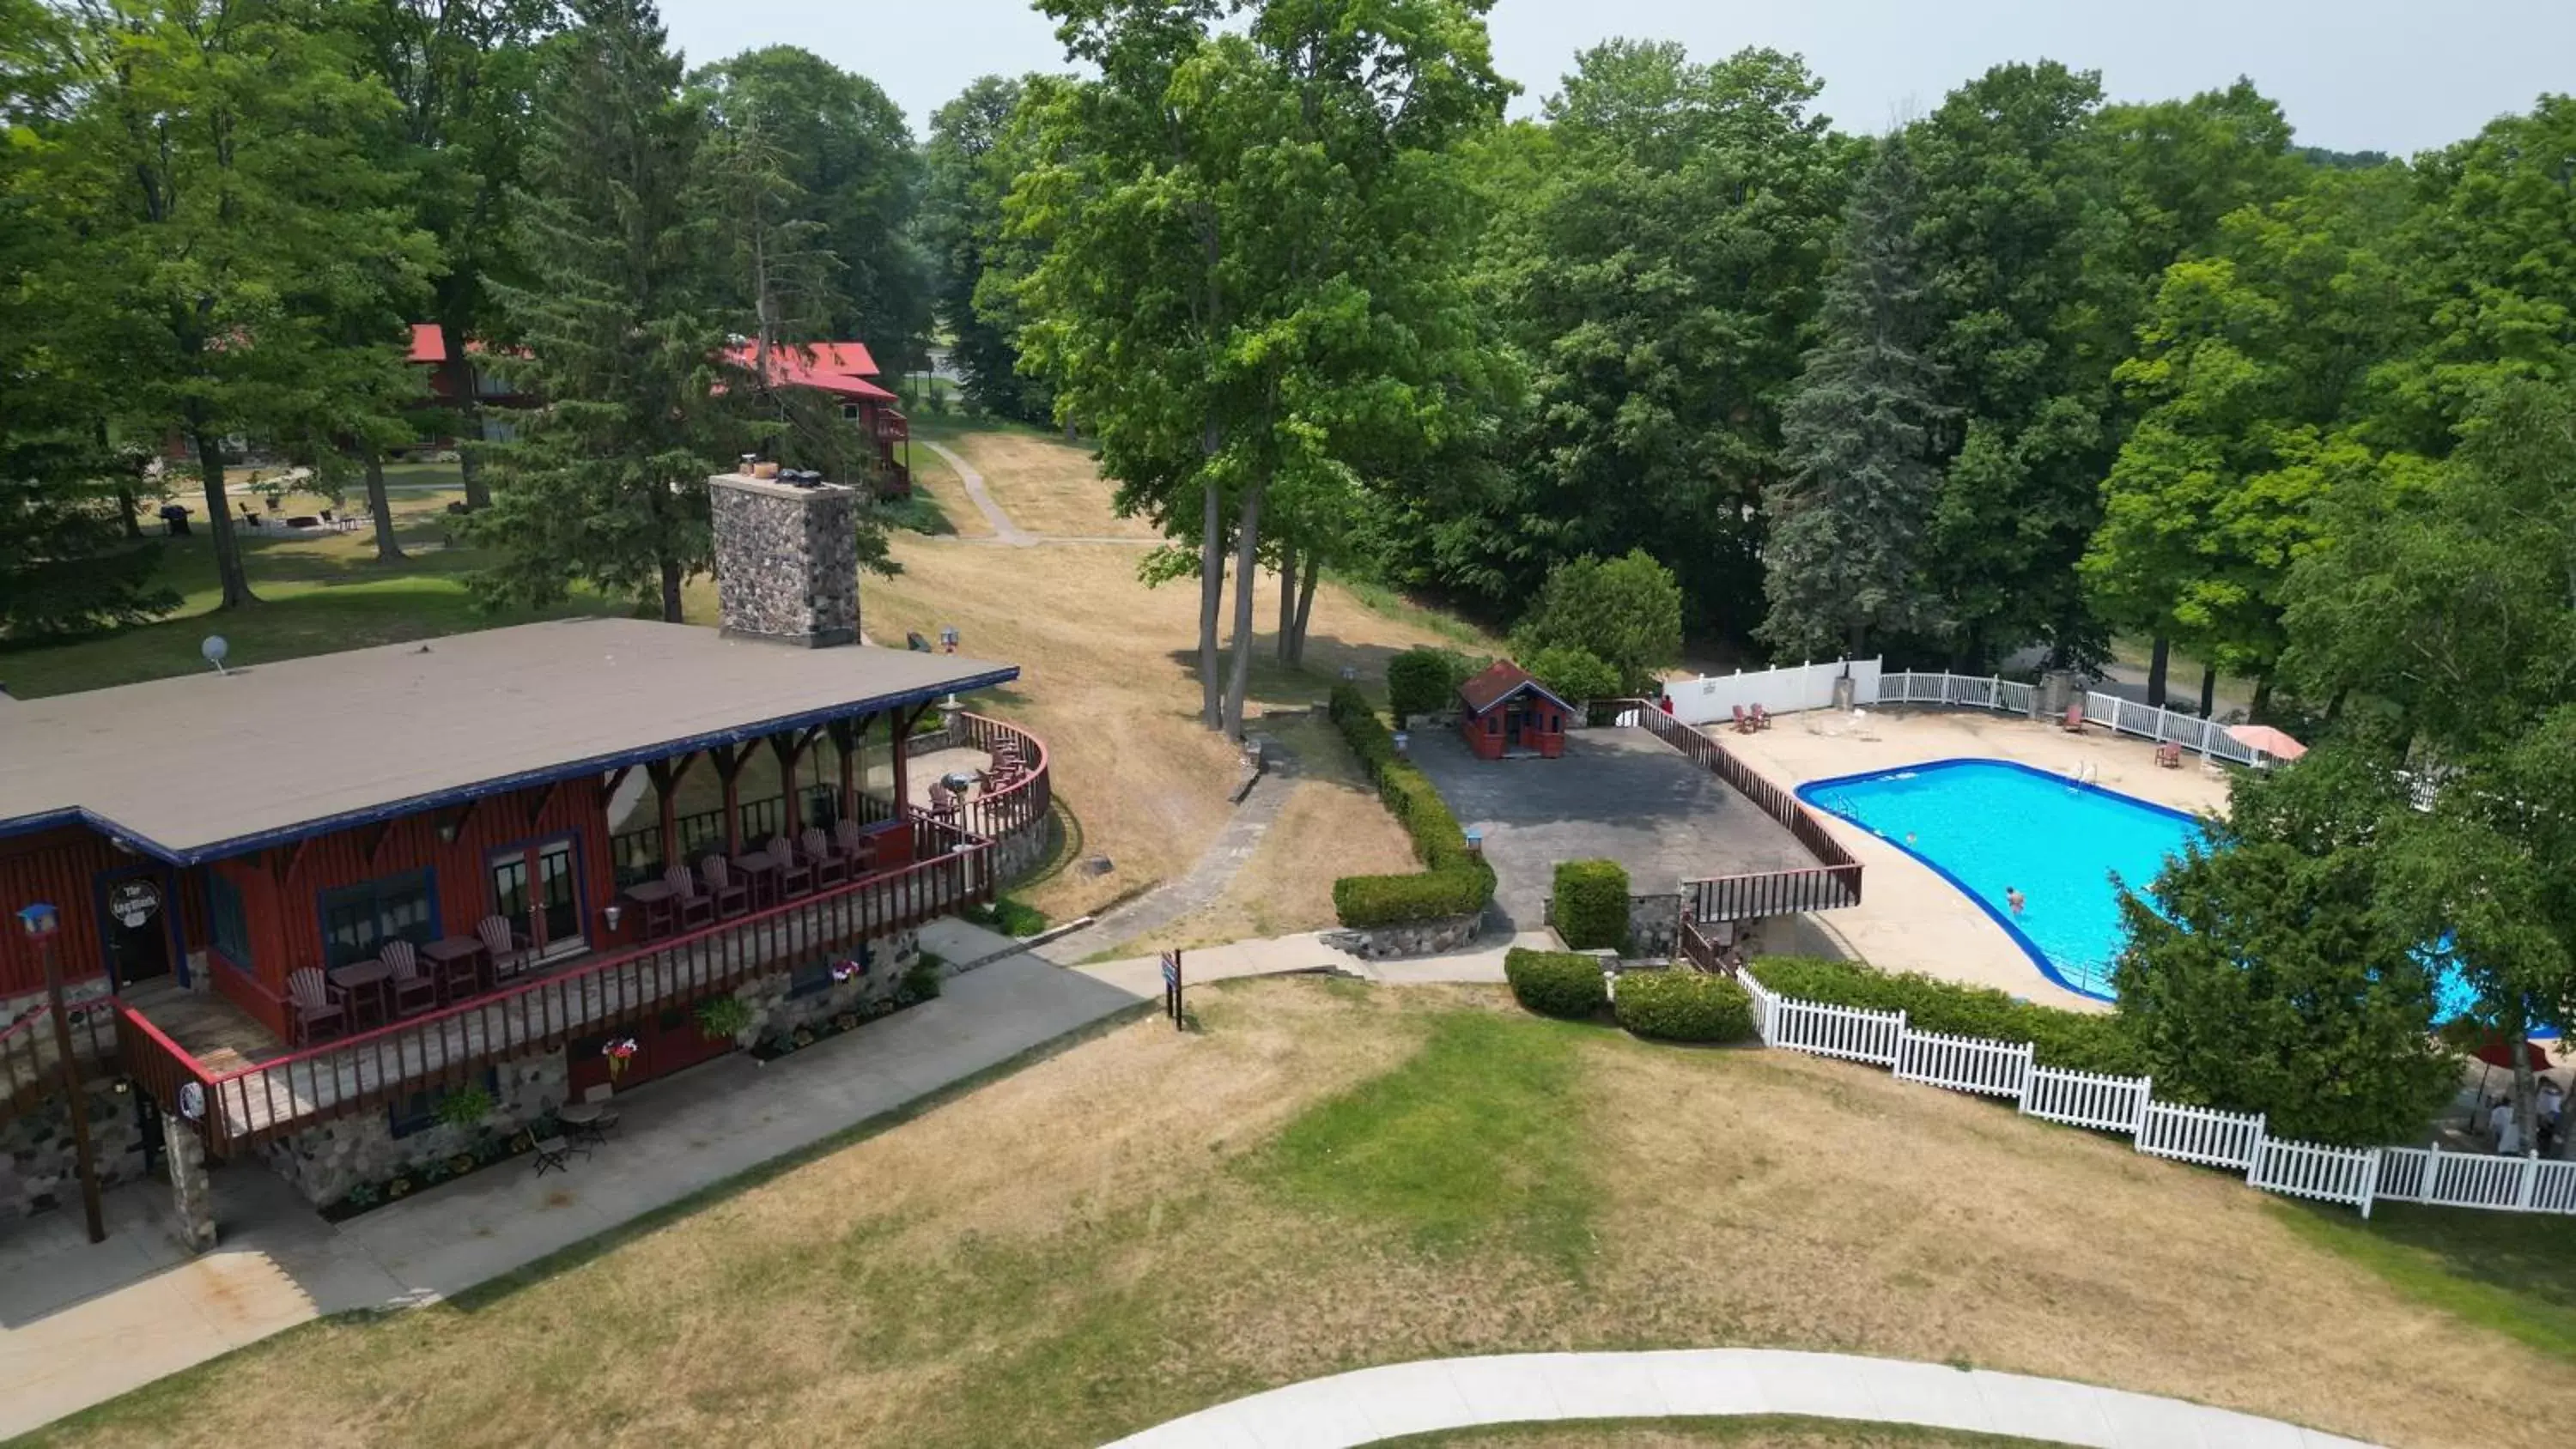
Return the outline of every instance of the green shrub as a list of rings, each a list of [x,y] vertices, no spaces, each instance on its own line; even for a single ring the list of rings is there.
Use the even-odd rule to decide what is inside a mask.
[[[960,913],[971,923],[1014,937],[1024,937],[1034,935],[1046,929],[1049,921],[1044,913],[1008,895],[999,895],[993,903],[973,905]]]
[[[1617,983],[1614,1006],[1616,1019],[1622,1027],[1640,1037],[1683,1042],[1732,1042],[1750,1039],[1755,1033],[1751,999],[1746,990],[1730,978],[1681,970],[1622,973]]]
[[[1522,661],[1523,667],[1546,688],[1568,702],[1580,705],[1587,701],[1611,699],[1623,694],[1623,683],[1616,668],[1586,648],[1569,645],[1549,645]]]
[[[1796,957],[1764,957],[1751,963],[1751,973],[1774,994],[1841,1006],[1907,1012],[1908,1024],[1918,1030],[2033,1043],[2035,1060],[2046,1066],[2116,1075],[2138,1075],[2144,1070],[2143,1057],[2116,1014],[2082,1012],[2019,1001],[1999,990],[1958,985],[1914,973],[1890,974],[1860,963]]]
[[[1416,646],[1400,653],[1390,661],[1387,672],[1390,713],[1400,721],[1411,715],[1448,709],[1460,685],[1489,662],[1471,658],[1456,651],[1430,646]]]
[[[1554,871],[1554,926],[1567,945],[1578,950],[1624,947],[1629,934],[1629,879],[1623,867],[1608,859],[1559,862]]]
[[[905,974],[898,988],[897,999],[917,1001],[933,999],[941,995],[944,982],[942,974],[944,959],[933,953],[924,951]]]
[[[731,1039],[749,1027],[754,1019],[753,1007],[738,996],[728,993],[702,1001],[695,1012],[702,1033],[711,1040]]]
[[[1590,1017],[1608,1002],[1608,995],[1600,962],[1592,957],[1573,953],[1545,952],[1516,947],[1506,951],[1505,974],[1517,1001],[1525,1008],[1544,1015],[1574,1018]]]
[[[1395,752],[1391,733],[1362,694],[1347,683],[1334,688],[1329,714],[1376,785],[1383,803],[1406,832],[1425,871],[1412,875],[1344,877],[1334,883],[1334,899],[1338,918],[1345,927],[1364,929],[1477,913],[1490,903],[1495,881],[1490,865],[1467,848],[1462,829],[1428,777]]]

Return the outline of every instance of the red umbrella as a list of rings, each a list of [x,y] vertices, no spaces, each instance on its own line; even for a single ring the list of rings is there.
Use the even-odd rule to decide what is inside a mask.
[[[2537,1043],[2528,1041],[2512,1042],[2500,1036],[2491,1036],[2471,1053],[2474,1058],[2493,1067],[2511,1070],[2515,1064],[2514,1048],[2520,1048],[2531,1071],[2538,1074],[2548,1071],[2551,1066],[2548,1051]]]

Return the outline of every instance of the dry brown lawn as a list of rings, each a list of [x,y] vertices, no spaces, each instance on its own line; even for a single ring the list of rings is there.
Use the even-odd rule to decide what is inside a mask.
[[[936,506],[955,535],[968,538],[990,538],[994,531],[967,494],[959,477],[939,455],[916,442],[913,448],[912,477],[916,493],[926,495]]]
[[[1272,826],[1218,902],[1159,931],[1113,949],[1120,956],[1322,929],[1335,924],[1331,885],[1342,875],[1402,872],[1417,868],[1409,841],[1369,786],[1340,735],[1320,718],[1283,718],[1262,722],[1259,732],[1276,739],[1292,758],[1285,771],[1294,782]]]
[[[2196,1399],[2401,1446],[2540,1447],[2563,1437],[2564,1417],[2537,1412],[2565,1365],[2411,1299],[2291,1230],[2282,1209],[2233,1181],[1869,1070],[1775,1053],[1676,1050],[1521,1015],[1496,993],[1288,979],[1203,989],[1196,1034],[1135,1022],[514,1290],[373,1322],[320,1324],[221,1360],[97,1411],[51,1440],[112,1445],[666,1444],[736,1441],[944,1446],[1091,1444],[1236,1395],[1366,1364],[1479,1352],[1743,1345],[1853,1351],[2065,1377]],[[1417,1199],[1474,1227],[1434,1238],[1400,1213]],[[1397,1182],[1427,1158],[1445,1179]],[[1556,1081],[1537,1103],[1516,1083]]]
[[[1099,476],[1087,448],[1026,428],[997,426],[987,429],[937,433],[936,440],[958,452],[984,476],[989,491],[1012,522],[1024,531],[1043,536],[1154,539],[1160,535],[1144,519],[1116,517],[1110,508],[1114,487]]]
[[[1058,795],[1080,819],[1084,855],[1105,857],[1113,867],[1103,875],[1069,869],[1024,893],[1032,904],[1060,920],[1089,912],[1185,871],[1225,823],[1238,768],[1235,748],[1198,724],[1196,587],[1187,581],[1148,590],[1135,577],[1142,549],[1118,545],[1068,544],[1017,548],[900,532],[893,546],[902,574],[862,581],[865,627],[879,641],[956,625],[966,654],[1021,665],[1016,685],[977,696],[971,706],[1023,723],[1047,741]],[[1376,680],[1393,653],[1416,644],[1445,642],[1425,624],[1386,617],[1329,584],[1317,593],[1304,672],[1285,671],[1274,663],[1277,580],[1265,572],[1257,583],[1258,631],[1252,697],[1258,704],[1303,707],[1322,697],[1345,664]],[[971,456],[1021,525],[1097,536],[1112,531],[1107,490],[1079,449],[1026,432],[966,433],[942,438]],[[1330,856],[1337,832],[1357,828],[1350,801],[1307,803],[1270,835],[1290,861]],[[700,579],[689,600],[692,619],[714,618],[713,584]],[[1025,518],[1013,489],[1026,486],[1051,514]],[[1301,907],[1276,918],[1320,924],[1312,909]]]

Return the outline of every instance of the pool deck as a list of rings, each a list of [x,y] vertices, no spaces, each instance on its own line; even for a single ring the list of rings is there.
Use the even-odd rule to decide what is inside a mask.
[[[2159,768],[2152,743],[2094,728],[2072,736],[2053,723],[1976,710],[1870,709],[1861,718],[1824,711],[1778,716],[1772,729],[1745,736],[1711,725],[1726,746],[1765,777],[1784,785],[1958,758],[2010,760],[2060,775],[2079,766],[2102,787],[2179,810],[2224,812],[2230,768],[2187,758],[2181,770]],[[1826,814],[1826,824],[1865,866],[1864,902],[1856,908],[1816,914],[1810,921],[1852,955],[1886,970],[1911,971],[2007,991],[2044,1004],[2104,1010],[2104,1005],[2054,985],[1982,909],[1928,867],[1858,827]]]

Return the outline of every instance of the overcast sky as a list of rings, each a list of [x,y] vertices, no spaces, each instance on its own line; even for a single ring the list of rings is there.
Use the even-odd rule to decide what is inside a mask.
[[[1849,0],[1499,0],[1490,18],[1499,69],[1525,87],[1514,113],[1527,114],[1552,90],[1578,50],[1616,35],[1680,40],[1704,60],[1757,44],[1801,53],[1826,83],[1821,107],[1848,130],[1881,131],[1894,116],[1929,110],[1950,87],[2000,61],[2046,57],[2102,72],[2108,94],[2120,100],[2180,96],[2246,75],[2284,107],[2303,144],[2409,153],[2465,137],[2497,114],[2527,109],[2542,91],[2576,91],[2576,0]],[[799,44],[876,81],[923,126],[930,111],[979,74],[1064,68],[1048,19],[1016,0],[662,0],[673,37],[695,64],[773,42]]]

